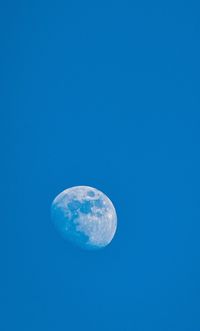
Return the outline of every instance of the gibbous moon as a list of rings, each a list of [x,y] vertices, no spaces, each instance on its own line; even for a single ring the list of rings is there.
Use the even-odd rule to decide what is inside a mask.
[[[58,195],[53,201],[51,209],[52,220],[60,234],[66,239],[82,248],[91,249],[99,249],[108,245],[112,240],[115,234],[117,226],[117,217],[115,209],[110,199],[102,192],[94,188],[86,186],[77,186],[65,190]]]

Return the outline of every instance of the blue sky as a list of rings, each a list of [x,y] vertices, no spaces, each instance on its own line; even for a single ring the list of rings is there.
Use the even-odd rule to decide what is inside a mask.
[[[200,243],[199,239],[200,223],[200,120],[199,79],[200,74],[199,17],[199,1],[60,1],[8,1],[0,3],[1,48],[0,57],[1,61],[0,76],[2,130],[5,156],[2,161],[3,189],[2,231],[5,235],[2,241],[3,253],[2,274],[1,331],[64,331],[111,331],[200,331]],[[118,216],[118,228],[116,236],[111,245],[99,252],[86,252],[73,247],[62,239],[55,230],[50,219],[50,208],[53,198],[64,189],[75,185],[87,185],[96,187],[106,193],[114,202]]]

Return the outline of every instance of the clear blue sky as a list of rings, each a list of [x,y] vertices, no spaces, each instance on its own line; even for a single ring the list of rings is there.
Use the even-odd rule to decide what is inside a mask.
[[[3,238],[2,243],[3,261],[0,331],[200,331],[200,161],[200,46],[199,1],[70,1],[22,0],[18,1],[1,1],[0,8],[0,96],[0,104],[3,126],[4,156],[1,163],[3,178],[1,184],[4,194],[3,207],[1,215]],[[104,191],[113,201],[117,210],[119,222],[116,238],[109,247],[99,252],[86,252],[72,247],[57,234],[50,220],[50,206],[53,199],[61,190],[74,185],[90,185]]]

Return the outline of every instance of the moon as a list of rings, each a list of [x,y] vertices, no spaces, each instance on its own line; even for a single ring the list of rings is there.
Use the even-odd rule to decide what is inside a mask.
[[[64,238],[82,248],[87,249],[101,249],[108,245],[112,240],[115,234],[117,226],[117,215],[114,206],[109,198],[102,192],[94,188],[87,186],[76,186],[67,189],[60,193],[52,202],[51,211],[52,220],[58,231]]]

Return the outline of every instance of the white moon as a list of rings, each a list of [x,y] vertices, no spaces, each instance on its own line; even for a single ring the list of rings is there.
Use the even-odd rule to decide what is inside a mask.
[[[52,204],[51,211],[52,219],[56,227],[63,237],[83,248],[90,249],[98,249],[107,246],[113,238],[115,234],[117,226],[117,217],[115,209],[109,198],[102,192],[94,188],[86,186],[77,186],[65,190],[58,195],[54,200]]]

